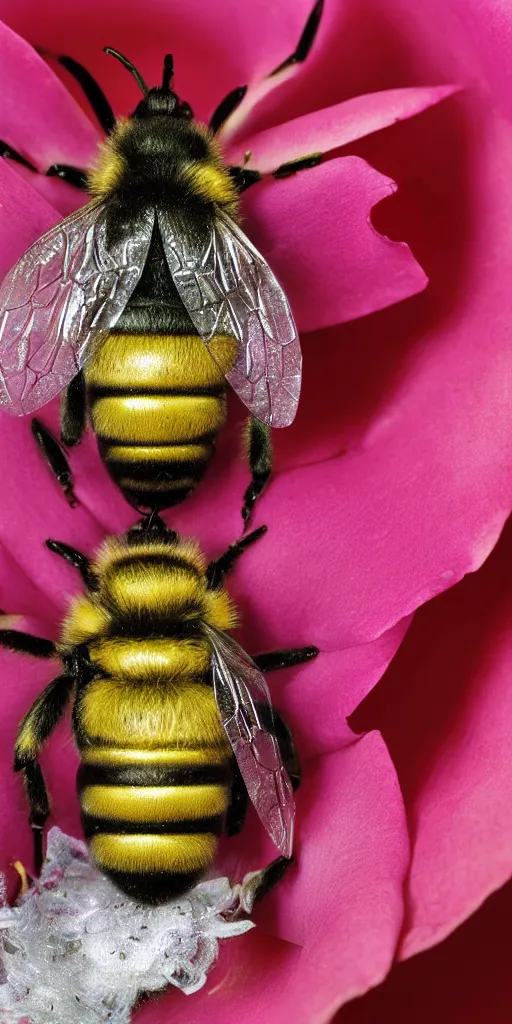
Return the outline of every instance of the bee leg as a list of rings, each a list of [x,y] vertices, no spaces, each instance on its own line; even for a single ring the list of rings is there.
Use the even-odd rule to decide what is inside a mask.
[[[294,739],[290,730],[282,717],[275,707],[263,702],[257,702],[256,707],[259,719],[265,731],[274,736],[277,742],[283,763],[287,771],[294,790],[299,787],[301,780],[301,767]]]
[[[86,414],[87,410],[86,399],[85,382],[83,373],[79,371],[64,391],[61,403],[60,418],[61,437],[62,443],[68,447],[72,447],[79,443],[83,436],[86,426]]]
[[[31,425],[33,435],[40,450],[51,471],[62,489],[70,506],[74,508],[77,504],[77,499],[74,493],[72,473],[70,467],[63,451],[55,437],[38,419],[34,418]]]
[[[0,139],[0,157],[11,159],[37,173],[37,168],[33,165],[24,157],[15,150],[7,143]]]
[[[54,164],[44,172],[46,176],[58,177],[67,183],[82,191],[88,191],[88,183],[87,172],[82,169],[66,164]]]
[[[240,833],[244,825],[249,802],[249,797],[239,769],[235,760],[232,766],[231,802],[226,815],[225,828],[226,835],[230,837]]]
[[[247,91],[247,85],[233,88],[218,105],[211,116],[209,122],[209,127],[212,133],[216,134],[222,126],[240,104]]]
[[[239,193],[241,193],[253,185],[262,180],[263,176],[259,171],[245,167],[235,165],[231,165],[227,169]]]
[[[23,632],[9,629],[0,629],[0,646],[11,651],[26,654],[30,656],[44,658],[56,657],[56,646],[52,641]]]
[[[49,550],[58,555],[78,570],[84,583],[88,590],[93,591],[98,589],[98,582],[97,578],[90,568],[90,562],[87,556],[64,543],[49,539],[45,543]]]
[[[241,888],[241,895],[240,902],[244,911],[249,914],[251,913],[255,903],[265,896],[277,885],[284,875],[286,871],[293,862],[293,858],[288,858],[281,856],[273,861],[265,868],[257,872],[251,873],[245,878]]]
[[[44,827],[50,811],[49,799],[42,771],[37,759],[37,755],[55,727],[66,707],[74,680],[71,676],[62,675],[53,680],[38,697],[22,721],[18,730],[15,746],[14,770],[23,772],[29,807],[29,822],[33,836],[35,869],[38,874],[42,863],[42,840]]]
[[[91,108],[103,130],[107,135],[111,133],[115,125],[115,117],[111,106],[104,92],[90,73],[85,67],[69,56],[48,54],[43,51],[39,51],[43,57],[52,57],[66,69],[80,86]]]
[[[316,167],[321,163],[323,155],[321,152],[316,152],[284,163],[272,172],[272,176],[276,179],[283,179],[292,176],[300,171]]]
[[[302,32],[298,43],[293,53],[277,66],[267,77],[272,77],[289,67],[306,60],[316,37],[323,11],[324,0],[316,0]],[[218,131],[240,104],[246,93],[248,86],[244,85],[233,89],[219,104],[210,118],[209,127],[214,134]]]
[[[306,662],[315,658],[320,652],[316,646],[307,646],[300,648],[283,649],[252,656],[252,660],[262,672],[268,672],[291,667]]]
[[[322,152],[315,152],[302,157],[297,158],[282,164],[273,171],[269,172],[271,177],[278,179],[284,179],[292,176],[300,171],[316,167],[322,162],[323,156]],[[231,165],[227,168],[230,175],[235,184],[239,194],[245,191],[252,186],[262,180],[265,175],[258,171],[244,166]]]
[[[323,12],[324,0],[316,0],[304,27],[297,45],[293,53],[276,67],[267,77],[272,77],[289,67],[295,64],[304,62],[307,58],[310,52],[317,34]]]
[[[241,514],[245,527],[248,525],[255,503],[263,491],[269,479],[272,469],[272,446],[269,426],[254,417],[250,417],[247,423],[245,439],[248,460],[252,478],[251,482],[244,495],[244,500]]]
[[[29,806],[29,824],[32,832],[34,869],[36,875],[40,875],[43,859],[43,836],[45,824],[50,812],[50,806],[48,794],[42,771],[38,762],[34,760],[21,769],[24,779],[26,793]]]
[[[66,164],[54,164],[44,173],[48,176],[57,176],[68,183],[82,190],[87,190],[87,175],[85,171]],[[21,164],[36,173],[42,173],[33,164],[20,154],[6,142],[0,140],[0,157],[11,159]]]
[[[243,552],[267,532],[267,527],[263,525],[250,533],[245,535],[227,549],[220,558],[210,563],[207,568],[206,573],[208,584],[208,589],[215,589],[220,587],[226,574],[230,572],[236,562]]]

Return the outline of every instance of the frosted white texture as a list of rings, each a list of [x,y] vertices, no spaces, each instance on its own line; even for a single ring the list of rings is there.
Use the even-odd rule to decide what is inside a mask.
[[[142,906],[125,896],[91,864],[86,845],[54,828],[49,832],[47,855],[40,878],[13,908],[4,901],[0,909],[0,1021],[16,1024],[29,1020],[32,1024],[128,1024],[134,1003],[142,992],[157,992],[172,984],[188,995],[201,988],[217,956],[219,940],[237,936],[254,926],[248,919],[237,920],[235,915],[251,911],[254,872],[240,885],[232,886],[226,877],[204,881],[182,898],[159,907]]]

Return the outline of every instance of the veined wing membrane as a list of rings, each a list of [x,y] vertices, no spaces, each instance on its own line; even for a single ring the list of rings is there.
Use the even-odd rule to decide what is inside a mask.
[[[113,327],[128,301],[142,273],[150,243],[155,214],[149,209],[124,225],[123,231],[111,242],[107,236],[106,210],[102,203],[93,201],[62,221],[34,243],[7,275],[0,286],[0,405],[16,416],[35,411],[61,391],[74,377],[90,353],[95,339]]]
[[[268,687],[261,672],[232,637],[207,626],[206,630],[211,646],[214,691],[221,720],[233,750],[248,793],[266,830],[281,853],[288,858],[292,854],[295,806],[292,786],[281,756],[276,737],[264,728],[258,704],[272,708]]]
[[[176,211],[158,211],[158,222],[169,267],[179,294],[199,334],[207,344],[217,334],[232,335],[239,343],[240,349],[234,368],[225,375],[239,396],[257,418],[276,427],[286,426],[293,421],[299,399],[301,376],[300,344],[288,301],[266,261],[227,214],[219,212],[210,220],[193,225]]]

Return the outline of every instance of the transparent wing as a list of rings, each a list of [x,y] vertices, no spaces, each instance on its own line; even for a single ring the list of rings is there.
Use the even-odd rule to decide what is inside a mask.
[[[29,249],[7,275],[0,287],[0,405],[15,416],[30,413],[46,403],[71,381],[91,351],[91,343],[99,334],[112,328],[126,305],[142,273],[150,243],[155,213],[147,210],[124,224],[114,239],[107,238],[106,206],[93,201],[52,228]]]
[[[158,211],[158,222],[169,267],[179,294],[198,332],[207,344],[215,334],[227,334],[239,341],[240,349],[234,368],[225,375],[244,403],[257,418],[276,427],[287,426],[294,420],[299,397],[301,378],[301,356],[299,340],[288,301],[266,261],[229,216],[220,211],[213,220],[192,227],[177,211]]]
[[[234,639],[206,625],[208,637],[211,644],[214,691],[222,723],[231,745],[250,798],[265,828],[275,844],[284,856],[290,857],[292,852],[295,806],[292,786],[281,756],[276,738],[264,727],[258,705],[272,708],[269,691],[263,675]]]

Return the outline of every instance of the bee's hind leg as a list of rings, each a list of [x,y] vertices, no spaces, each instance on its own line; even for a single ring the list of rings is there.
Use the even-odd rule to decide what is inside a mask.
[[[50,803],[44,777],[38,761],[34,760],[29,762],[20,769],[24,777],[26,794],[29,806],[29,824],[32,832],[34,869],[36,875],[40,875],[43,859],[43,837],[45,825],[50,812]]]
[[[254,417],[250,417],[247,423],[245,438],[247,456],[252,479],[244,495],[242,511],[242,517],[245,527],[248,525],[254,506],[265,487],[271,474],[272,468],[272,446],[269,426]]]
[[[293,863],[293,859],[280,856],[273,861],[264,869],[247,875],[241,887],[240,902],[243,910],[247,913],[251,913],[255,903],[265,897],[281,880],[289,866]]]
[[[78,444],[81,440],[85,431],[87,409],[85,383],[83,372],[79,371],[65,389],[62,395],[60,414],[60,426],[62,443],[68,447],[72,447]]]
[[[301,780],[301,766],[293,735],[279,712],[273,707],[264,703],[257,703],[257,709],[258,715],[266,731],[275,736],[280,751],[281,757],[289,776],[294,790],[299,787]],[[319,648],[312,646],[302,648],[284,649],[253,656],[252,660],[262,672],[267,672],[287,668],[310,661],[319,654]]]
[[[70,695],[74,679],[66,675],[61,675],[48,684],[36,700],[22,721],[17,734],[15,746],[14,771],[21,771],[24,777],[29,807],[29,821],[33,835],[35,868],[38,873],[42,862],[42,839],[44,826],[50,810],[49,800],[41,768],[37,760],[37,756],[42,746],[53,730],[62,714]],[[56,656],[57,652],[56,646],[49,640],[26,633],[13,630],[0,630],[0,646],[6,649],[36,657],[49,658]]]
[[[76,445],[81,439],[85,430],[86,422],[86,406],[85,385],[82,372],[79,372],[64,391],[61,402],[60,419],[60,430],[62,443],[69,447]],[[41,452],[52,473],[61,487],[70,506],[75,508],[78,502],[74,492],[72,471],[62,447],[52,433],[35,417],[32,421],[32,433]]]
[[[15,744],[14,769],[23,773],[29,808],[29,823],[32,831],[34,848],[34,866],[38,875],[42,864],[42,848],[44,827],[50,812],[50,803],[44,777],[37,758],[39,751],[50,735],[64,711],[74,682],[72,676],[62,675],[55,679],[43,690],[21,722]]]
[[[74,508],[77,504],[77,499],[74,492],[72,472],[66,457],[59,443],[52,433],[38,419],[33,418],[31,425],[33,436],[50,470],[63,492],[70,507]]]
[[[231,800],[226,816],[225,825],[225,829],[226,835],[230,837],[239,834],[244,825],[249,802],[249,798],[246,787],[237,764],[233,759],[232,769]]]

